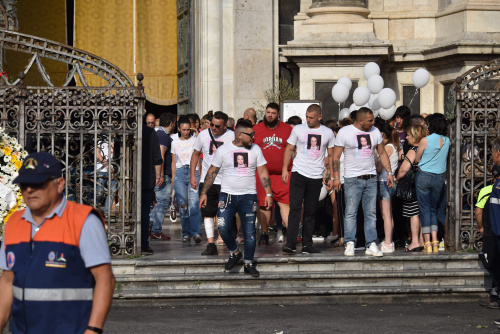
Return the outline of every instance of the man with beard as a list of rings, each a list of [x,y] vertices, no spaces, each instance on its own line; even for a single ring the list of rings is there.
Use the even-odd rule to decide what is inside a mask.
[[[268,210],[272,208],[273,202],[271,185],[265,159],[259,146],[253,144],[253,138],[255,134],[252,129],[252,124],[248,121],[243,120],[236,124],[234,141],[225,143],[217,151],[206,174],[200,198],[200,207],[205,207],[207,200],[207,193],[220,171],[221,179],[221,190],[218,203],[217,220],[219,231],[230,252],[230,256],[225,266],[225,270],[231,270],[243,256],[237,245],[234,234],[231,228],[231,222],[237,211],[241,220],[241,226],[244,236],[244,272],[254,277],[259,277],[259,273],[253,264],[256,242],[255,222],[257,207],[256,182],[255,171],[257,171],[261,183],[266,192],[265,203]],[[245,167],[234,166],[238,156],[243,156],[247,163]]]
[[[267,162],[266,166],[270,175],[270,178],[273,191],[273,199],[279,206],[285,227],[288,227],[289,201],[289,184],[284,184],[281,178],[283,162],[283,153],[286,147],[288,139],[292,130],[291,126],[279,120],[279,105],[275,103],[269,103],[266,107],[264,118],[262,122],[254,126],[255,135],[254,139],[254,143],[260,147]],[[261,234],[258,245],[269,245],[268,229],[271,216],[271,210],[265,208],[265,202],[266,194],[263,187],[257,182],[257,199],[260,208],[258,218],[261,225]],[[288,166],[288,171],[291,171],[292,163],[291,161]]]

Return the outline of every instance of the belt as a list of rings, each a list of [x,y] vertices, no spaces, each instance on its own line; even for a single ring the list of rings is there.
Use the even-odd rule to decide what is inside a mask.
[[[371,175],[361,175],[354,178],[365,180],[368,180],[377,176],[378,175],[374,175],[370,174]]]

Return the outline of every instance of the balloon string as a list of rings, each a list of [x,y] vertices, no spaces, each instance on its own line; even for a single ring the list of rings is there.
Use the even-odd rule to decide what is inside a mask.
[[[409,107],[410,107],[415,97],[418,93],[419,89],[417,87],[414,94],[414,95],[411,100],[408,106]]]

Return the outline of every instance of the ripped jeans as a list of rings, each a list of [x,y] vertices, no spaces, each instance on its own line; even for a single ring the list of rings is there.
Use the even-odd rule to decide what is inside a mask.
[[[179,212],[181,220],[182,232],[183,237],[188,236],[193,237],[198,234],[201,235],[202,224],[200,208],[199,207],[199,196],[198,189],[193,189],[190,184],[190,169],[188,165],[175,169],[175,175],[173,184],[179,208]],[[199,174],[197,170],[195,174],[199,185]]]
[[[249,263],[253,262],[256,245],[256,234],[255,225],[257,206],[257,194],[233,195],[225,193],[220,193],[217,215],[217,223],[220,235],[230,251],[235,252],[238,248],[234,234],[231,228],[231,221],[237,212],[238,213],[241,221],[241,227],[244,238],[244,257],[245,263]]]

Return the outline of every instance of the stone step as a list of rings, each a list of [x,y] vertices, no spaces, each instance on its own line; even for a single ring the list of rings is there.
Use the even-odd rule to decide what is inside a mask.
[[[386,256],[380,258],[376,258],[362,255],[353,257],[338,256],[301,256],[279,257],[265,257],[256,259],[257,267],[261,273],[286,273],[319,272],[356,271],[362,272],[367,271],[397,271],[418,270],[424,272],[432,270],[482,269],[482,266],[476,254],[461,254],[447,253],[434,255],[406,254]],[[127,275],[166,275],[183,274],[187,275],[194,274],[219,274],[224,273],[224,265],[227,259],[220,257],[185,260],[150,260],[146,258],[140,258],[132,260],[113,260],[113,270],[116,276]]]
[[[418,287],[389,286],[381,287],[334,288],[284,289],[273,290],[269,289],[245,289],[209,290],[202,293],[195,289],[188,289],[153,291],[134,290],[123,292],[114,292],[114,304],[123,305],[134,305],[141,304],[159,306],[192,305],[253,304],[299,304],[322,303],[336,304],[373,302],[378,303],[386,303],[407,301],[412,303],[423,302],[454,302],[475,301],[479,297],[486,296],[484,288],[473,286],[430,286],[422,285]]]
[[[350,271],[331,273],[318,272],[302,273],[275,273],[263,274],[258,278],[253,278],[242,273],[242,268],[235,267],[231,273],[223,274],[194,274],[186,275],[176,274],[165,276],[143,275],[130,275],[117,277],[117,292],[137,291],[144,290],[152,292],[170,290],[195,290],[203,294],[213,290],[218,291],[238,289],[270,289],[274,291],[285,289],[338,288],[377,288],[389,286],[411,287],[430,286],[458,286],[481,287],[485,290],[485,284],[489,284],[490,279],[483,270],[466,269],[450,271],[430,270],[424,273],[412,270],[406,271],[368,271],[364,272]]]

